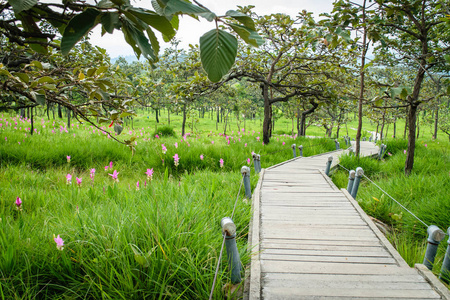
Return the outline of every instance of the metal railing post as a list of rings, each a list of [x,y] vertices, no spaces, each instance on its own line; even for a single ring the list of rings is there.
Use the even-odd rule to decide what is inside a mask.
[[[245,190],[245,194],[248,199],[251,199],[252,195],[251,191],[250,178],[250,168],[247,166],[243,166],[241,169],[241,174],[243,175],[243,179]]]
[[[303,146],[301,145],[299,147],[298,145],[299,152],[299,154],[302,158],[303,156]]]
[[[355,200],[358,191],[360,182],[362,177],[363,177],[364,173],[363,169],[360,167],[358,167],[355,172],[355,178],[352,189],[351,194],[351,195]]]
[[[340,149],[340,145],[337,139],[335,139],[335,142],[336,150],[339,150]]]
[[[448,244],[444,259],[441,270],[439,278],[447,284],[449,284],[450,280],[450,237],[447,242]],[[450,234],[450,226],[447,230],[447,234]]]
[[[260,173],[262,168],[261,167],[260,155],[258,153],[256,156],[257,166],[258,164],[258,169],[256,173],[260,174],[258,173]]]
[[[291,146],[293,150],[293,157],[296,158],[296,144],[292,144],[292,146]]]
[[[328,177],[329,175],[329,174],[333,158],[334,157],[330,156],[329,155],[325,171],[325,173]]]
[[[352,191],[353,186],[355,178],[356,173],[355,170],[350,170],[349,172],[349,176],[348,180],[349,178],[347,189],[347,190],[350,194]]]
[[[225,236],[225,241],[227,256],[228,263],[231,273],[231,283],[236,284],[241,282],[241,270],[242,268],[240,260],[240,256],[238,251],[235,236],[236,238],[236,226],[230,217],[226,217],[221,220],[221,225],[223,232]]]
[[[432,270],[433,265],[439,244],[444,239],[445,235],[445,233],[435,225],[430,225],[427,230],[428,236],[427,243],[428,241],[428,243],[423,263],[429,270]]]
[[[255,153],[252,154],[254,165],[254,169],[256,173],[259,173],[260,170],[257,169],[259,169],[258,164],[258,156],[260,156]]]

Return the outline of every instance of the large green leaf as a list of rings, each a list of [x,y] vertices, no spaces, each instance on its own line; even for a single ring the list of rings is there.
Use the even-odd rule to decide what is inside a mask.
[[[69,22],[66,28],[65,28],[61,43],[61,51],[63,55],[67,55],[74,45],[79,41],[93,28],[100,22],[97,17],[101,14],[99,10],[92,8],[88,8],[83,12],[73,17]]]
[[[25,10],[27,10],[31,8],[35,5],[36,5],[38,1],[36,0],[8,0],[8,2],[12,7],[14,11],[15,14],[17,15],[21,12]]]
[[[241,25],[235,24],[229,24],[232,29],[247,43],[253,46],[258,47],[263,44],[264,44],[264,39],[255,31],[251,30],[251,29]]]
[[[172,25],[169,20],[165,17],[149,11],[145,11],[139,8],[130,7],[130,8],[126,9],[131,13],[137,18],[159,31],[170,39],[174,37],[176,33]]]
[[[200,54],[203,67],[207,73],[210,80],[214,82],[218,82],[231,68],[236,58],[238,43],[236,38],[231,34],[219,29],[213,29],[200,37]]]
[[[154,33],[151,29],[152,28],[148,28],[146,31],[150,41],[152,47],[156,55],[156,57],[158,56],[160,49],[159,41]]]
[[[120,25],[121,25],[119,18],[119,14],[116,12],[106,12],[108,13],[104,13],[101,18],[101,22],[103,27],[108,33],[112,34],[115,28],[116,29],[120,29]]]
[[[249,16],[245,14],[238,11],[232,10],[230,10],[226,12],[226,16],[230,16],[231,17],[237,21],[242,24],[246,27],[254,31],[256,31],[255,25],[253,19]]]
[[[155,55],[151,45],[150,45],[148,40],[144,34],[135,27],[134,28],[133,24],[123,19],[123,28],[122,28],[126,42],[131,45],[139,59],[141,53],[146,58],[151,61],[156,61],[157,59],[156,55]]]
[[[204,18],[209,21],[213,21],[216,15],[208,9],[197,6],[185,1],[181,0],[169,0],[164,8],[164,14],[167,16],[173,15],[178,13],[187,14],[191,14],[195,16],[200,16]],[[161,4],[161,1],[158,2]]]

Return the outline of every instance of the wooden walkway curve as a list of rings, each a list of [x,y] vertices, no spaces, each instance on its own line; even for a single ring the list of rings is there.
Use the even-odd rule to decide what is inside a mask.
[[[425,267],[410,268],[352,197],[344,190],[339,190],[324,173],[327,158],[332,155],[334,165],[344,150],[340,150],[311,157],[300,157],[263,170],[253,196],[253,216],[249,236],[249,241],[253,254],[244,299],[262,299],[447,299],[448,291]],[[372,142],[362,142],[362,155],[376,154],[379,150]]]

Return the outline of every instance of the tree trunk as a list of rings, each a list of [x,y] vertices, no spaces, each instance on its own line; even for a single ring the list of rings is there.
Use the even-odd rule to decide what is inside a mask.
[[[438,99],[436,108],[435,112],[434,125],[434,130],[433,139],[437,139],[438,126],[439,114],[439,99]]]
[[[158,109],[155,109],[155,111],[156,123],[159,123]]]
[[[224,132],[223,134],[226,135],[228,121],[228,117],[229,111],[227,108],[227,113],[225,117],[225,121]]]
[[[384,133],[385,121],[385,111],[382,116],[382,122],[380,134],[380,140],[383,140],[384,138],[383,131]]]
[[[186,102],[183,106],[183,113],[182,128],[182,136],[186,135],[185,134],[185,130],[186,118],[186,108],[187,105]]]
[[[408,122],[409,133],[408,136],[408,146],[407,157],[405,163],[405,174],[409,176],[411,172],[414,164],[415,142],[416,137],[415,134],[417,105],[412,105],[409,107]]]
[[[407,138],[406,137],[408,125],[408,121],[409,109],[407,109],[407,117],[405,119],[405,126],[404,130],[403,139]]]
[[[265,84],[263,87],[264,111],[263,132],[263,140],[264,144],[268,144],[270,140],[270,133],[269,133],[271,121],[270,116],[270,110],[271,106],[268,92],[268,88]]]
[[[25,117],[25,110],[26,109],[22,108],[20,110],[20,115],[23,120]]]
[[[302,133],[300,123],[300,107],[298,104],[297,109],[297,130],[298,136],[302,136]]]
[[[393,127],[393,137],[395,140],[396,136],[396,118],[394,118]]]
[[[419,118],[420,120],[420,115],[416,115],[416,122],[417,134],[416,138],[419,138],[420,130],[420,123]]]
[[[49,102],[47,102],[47,116],[48,120],[50,120],[49,113],[50,107],[51,107]]]
[[[219,109],[217,106],[216,112],[217,110],[216,114],[217,116],[216,121],[216,130],[218,130],[219,116]]]
[[[58,106],[58,118],[62,119],[63,118],[62,113],[61,105],[59,103]]]
[[[167,108],[168,118],[168,125],[170,125],[170,112],[169,108]]]
[[[358,124],[356,136],[356,141],[355,154],[358,158],[360,154],[360,144],[362,129],[362,119],[363,117],[362,112],[362,108],[364,96],[365,82],[364,83],[365,77],[365,69],[364,71],[367,46],[366,45],[367,41],[366,18],[366,0],[364,0],[362,5],[363,13],[362,17],[363,29],[363,45],[362,43],[363,48],[361,57],[360,80],[360,92],[358,104]]]
[[[70,129],[70,124],[71,126],[70,121],[71,115],[71,111],[68,107],[67,109],[67,126],[69,131]]]

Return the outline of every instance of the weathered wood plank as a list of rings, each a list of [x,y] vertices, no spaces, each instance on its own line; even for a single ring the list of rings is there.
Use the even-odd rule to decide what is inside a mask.
[[[396,261],[391,257],[383,257],[345,256],[338,256],[316,255],[307,255],[303,256],[299,255],[270,254],[269,254],[263,250],[260,258],[266,261],[289,262],[314,262],[347,263],[375,264],[384,265],[396,265]]]
[[[321,249],[296,249],[270,248],[266,247],[263,245],[261,245],[261,249],[263,250],[263,254],[285,255],[296,256],[329,256],[352,257],[385,257],[392,258],[392,256],[384,249],[380,247],[364,250],[356,250],[355,248],[351,249],[346,248],[337,250],[333,249],[329,249],[328,247]]]

